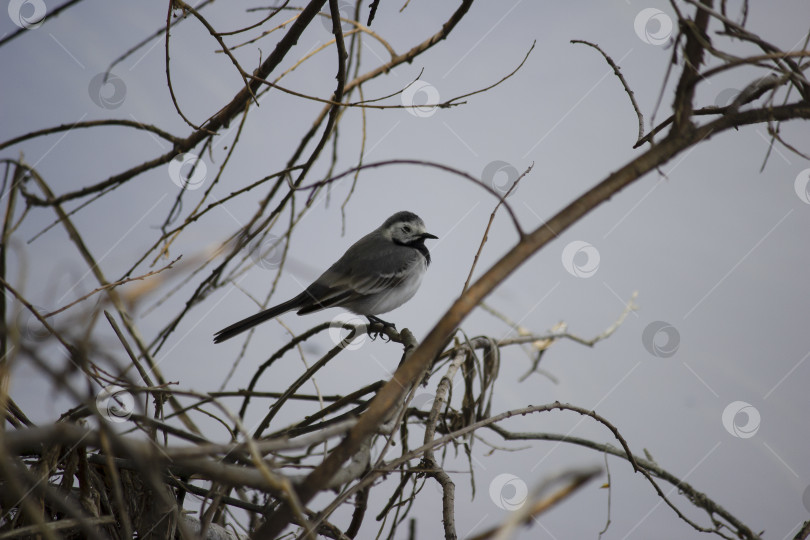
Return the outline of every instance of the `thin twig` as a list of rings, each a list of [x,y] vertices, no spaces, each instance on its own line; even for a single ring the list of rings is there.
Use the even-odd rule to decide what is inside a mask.
[[[475,256],[466,280],[462,289],[462,294],[467,288],[471,280],[480,255],[487,240],[490,229],[499,208],[503,205],[506,198],[516,189],[519,182],[524,177],[530,172],[534,165],[533,162],[509,187],[507,191],[501,196],[490,215],[490,217],[484,232],[478,249]],[[523,232],[519,229],[518,229],[521,233]]]
[[[616,65],[612,58],[608,55],[596,44],[583,40],[571,40],[571,43],[577,43],[586,45],[594,48],[601,53],[604,58],[613,70],[615,74],[620,81],[624,89],[628,95],[638,120],[638,141],[644,136],[644,119],[639,107],[635,99],[634,92],[631,90],[618,65]]]

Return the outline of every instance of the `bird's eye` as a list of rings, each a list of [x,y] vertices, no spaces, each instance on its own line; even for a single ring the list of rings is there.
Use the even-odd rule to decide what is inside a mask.
[[[411,227],[406,225],[401,229],[406,233],[411,233]]]

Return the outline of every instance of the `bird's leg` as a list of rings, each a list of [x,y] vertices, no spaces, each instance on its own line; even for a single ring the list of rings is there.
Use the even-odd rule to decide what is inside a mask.
[[[386,328],[391,328],[396,330],[395,324],[381,319],[373,315],[366,315],[369,321],[370,325],[381,325],[383,329],[376,331],[370,330],[369,334],[372,340],[381,335]]]
[[[379,324],[386,328],[390,327],[391,328],[396,329],[395,324],[390,322],[385,321],[373,315],[366,315],[370,323],[375,324],[373,323]]]

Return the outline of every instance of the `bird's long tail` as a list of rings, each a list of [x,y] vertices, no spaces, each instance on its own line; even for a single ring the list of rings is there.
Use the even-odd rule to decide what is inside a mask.
[[[229,339],[263,322],[276,317],[290,310],[300,307],[301,299],[300,295],[288,301],[260,312],[237,322],[217,332],[214,336],[214,342],[219,343]]]

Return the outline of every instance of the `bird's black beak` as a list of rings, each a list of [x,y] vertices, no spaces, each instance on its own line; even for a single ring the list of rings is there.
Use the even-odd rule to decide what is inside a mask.
[[[426,233],[422,233],[421,238],[424,239],[438,239],[438,237],[430,233],[424,232]]]

